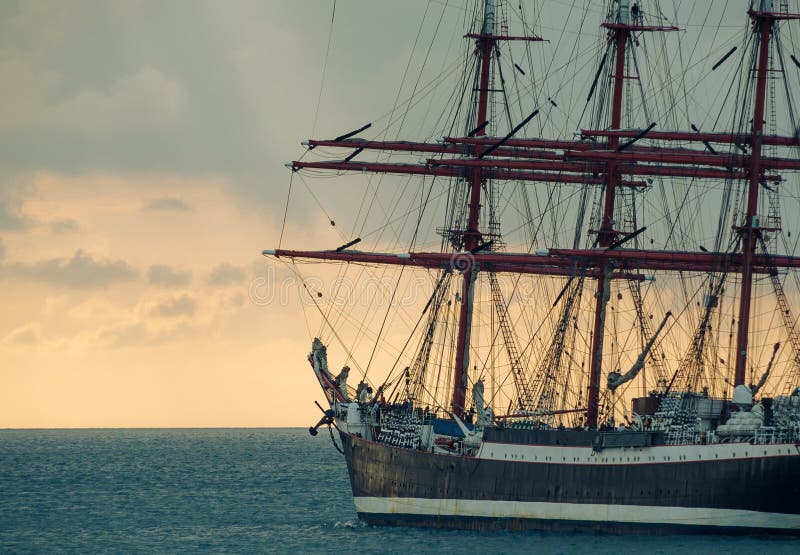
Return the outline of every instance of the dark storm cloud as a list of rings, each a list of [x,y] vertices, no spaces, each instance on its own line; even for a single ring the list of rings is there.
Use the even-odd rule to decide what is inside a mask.
[[[153,265],[149,267],[147,276],[150,284],[171,288],[183,287],[189,284],[191,279],[191,272],[187,271],[182,271],[168,265]]]
[[[71,258],[55,258],[32,263],[18,263],[6,264],[0,267],[0,277],[5,277],[35,281],[77,289],[90,289],[103,288],[115,284],[135,280],[139,273],[124,260],[96,260],[82,250],[77,250]]]

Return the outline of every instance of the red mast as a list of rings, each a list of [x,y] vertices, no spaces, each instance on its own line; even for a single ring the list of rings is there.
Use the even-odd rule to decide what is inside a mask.
[[[619,130],[621,126],[622,106],[624,83],[626,79],[626,48],[632,31],[661,31],[674,30],[674,27],[643,26],[638,11],[638,2],[631,8],[628,0],[619,0],[616,21],[608,22],[602,25],[614,32],[615,53],[614,84],[612,100],[611,130]],[[586,424],[592,428],[597,428],[599,409],[599,399],[604,337],[606,307],[610,292],[609,274],[613,269],[614,261],[609,261],[602,268],[597,277],[597,282],[590,371],[588,389]],[[616,189],[620,183],[620,168],[618,164],[619,157],[614,156],[607,158],[604,207],[601,225],[598,231],[598,245],[602,248],[608,248],[617,238],[618,233],[614,228],[614,216]],[[620,145],[619,136],[611,133],[608,137],[608,150],[615,153]]]
[[[752,126],[750,168],[747,208],[744,222],[741,228],[743,261],[742,276],[737,334],[737,344],[734,382],[734,386],[745,384],[746,373],[752,282],[752,264],[757,242],[761,234],[758,218],[758,199],[762,176],[761,160],[767,73],[769,64],[769,46],[774,20],[773,14],[766,12],[756,12],[750,11],[759,39],[759,49],[754,113]]]
[[[463,260],[464,265],[455,362],[453,389],[451,403],[451,411],[460,417],[464,416],[469,361],[470,337],[472,321],[474,287],[479,267],[467,255]],[[482,125],[486,120],[487,114],[491,57],[494,41],[494,0],[486,0],[483,25],[481,34],[476,40],[478,53],[481,58],[477,111],[475,126],[481,126],[476,136],[485,136],[486,125]],[[470,195],[467,226],[463,236],[463,250],[471,253],[480,243],[482,235],[478,229],[481,205],[480,192],[485,179],[481,167],[473,167],[470,173]],[[474,154],[478,157],[482,154],[483,148],[478,146]]]
[[[606,307],[609,299],[610,283],[606,276],[610,264],[606,264],[597,279],[597,283],[590,370],[587,405],[587,425],[592,428],[597,428],[599,396],[601,373]],[[620,129],[623,88],[625,77],[625,58],[627,42],[630,34],[628,4],[620,2],[617,27],[615,31],[615,66],[613,78],[614,82],[611,125],[612,130]],[[612,159],[607,162],[604,207],[602,220],[598,235],[598,245],[603,248],[609,247],[616,237],[613,219],[617,184],[619,177],[616,160]],[[611,136],[608,140],[609,150],[615,151],[619,145],[619,137]]]

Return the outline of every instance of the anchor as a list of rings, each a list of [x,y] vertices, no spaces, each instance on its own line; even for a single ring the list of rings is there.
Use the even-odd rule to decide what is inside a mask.
[[[331,426],[334,422],[335,413],[334,410],[330,409],[325,410],[316,400],[315,403],[319,409],[323,412],[323,417],[313,426],[309,427],[309,432],[311,436],[316,436],[318,433],[317,429],[323,425]]]

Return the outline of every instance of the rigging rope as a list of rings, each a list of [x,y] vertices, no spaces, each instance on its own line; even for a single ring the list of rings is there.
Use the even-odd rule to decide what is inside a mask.
[[[312,128],[312,136],[316,135],[315,134],[321,100],[323,92],[327,69],[328,60],[331,47],[334,21],[336,6],[336,0],[333,0],[333,4],[326,50],[323,66],[322,76],[320,82],[320,88],[317,101],[314,117]]]
[[[290,177],[288,189],[283,218],[278,246],[278,249],[281,249],[283,239],[284,235],[289,204],[291,196],[293,177],[295,172],[291,172]]]

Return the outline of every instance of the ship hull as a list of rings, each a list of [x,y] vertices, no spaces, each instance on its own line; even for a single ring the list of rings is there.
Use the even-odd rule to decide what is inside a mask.
[[[759,533],[800,535],[800,454],[794,445],[771,448],[767,456],[744,456],[741,450],[757,448],[743,443],[738,460],[683,460],[679,447],[672,451],[677,460],[657,463],[617,464],[587,464],[569,462],[568,456],[577,461],[576,450],[564,449],[561,462],[540,462],[456,456],[393,447],[341,433],[357,514],[367,524],[473,529],[546,530],[616,533]],[[553,448],[541,450],[550,461],[554,461]],[[530,452],[536,452],[537,446],[525,446]]]

